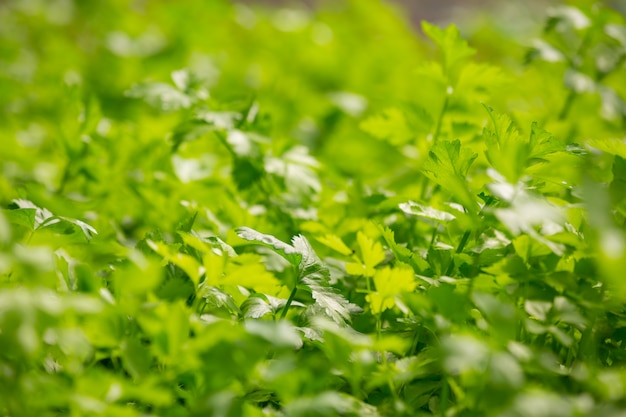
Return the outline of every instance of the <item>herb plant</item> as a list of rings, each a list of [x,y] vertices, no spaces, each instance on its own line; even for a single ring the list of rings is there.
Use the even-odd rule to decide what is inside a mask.
[[[224,1],[101,2],[16,0],[0,4],[0,416],[489,416],[507,417],[622,416],[626,409],[626,280],[626,21],[618,11],[599,4],[560,5],[547,10],[545,24],[520,44],[515,34],[493,23],[500,38],[466,40],[455,25],[441,27],[423,21],[420,34],[394,9],[378,2],[348,0],[313,8],[262,8]]]

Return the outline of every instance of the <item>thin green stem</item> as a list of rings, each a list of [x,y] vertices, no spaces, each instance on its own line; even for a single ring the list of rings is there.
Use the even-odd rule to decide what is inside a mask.
[[[582,56],[587,48],[591,39],[591,34],[592,28],[589,28],[586,32],[581,42],[576,51],[569,61],[569,69],[575,70],[580,67],[579,61],[581,56]],[[558,120],[561,121],[565,119],[568,115],[574,102],[579,93],[572,89],[570,89],[558,116]]]
[[[283,319],[285,318],[288,311],[294,299],[297,292],[297,285],[296,285],[291,292],[289,297],[282,311],[280,318]]]
[[[463,235],[461,240],[456,250],[456,252],[457,254],[462,252],[464,249],[465,245],[466,245],[470,235],[470,231],[466,231]]]
[[[449,392],[450,390],[447,378],[445,375],[442,378],[442,388],[440,400],[440,416],[443,417],[445,416],[447,410],[449,399]]]
[[[380,349],[379,353],[381,356],[381,360],[385,370],[387,384],[391,394],[396,401],[400,400],[392,377],[389,373],[389,364],[388,364],[386,352]],[[376,329],[377,339],[380,340],[382,336],[382,326],[381,313],[376,314]],[[382,300],[381,302],[381,310],[382,308]]]
[[[368,294],[372,293],[372,288],[371,279],[369,276],[365,275],[365,277],[367,292]],[[352,257],[355,261],[357,263],[362,263],[356,255],[352,255],[354,256]]]
[[[421,336],[422,326],[418,326],[415,332],[410,349],[407,356],[410,356],[415,354],[416,353],[419,342]]]
[[[436,226],[434,226],[429,245],[429,250],[432,248],[435,242],[438,231],[438,227]]]
[[[420,198],[422,201],[425,197],[428,189],[429,183],[429,178],[422,174],[419,178],[418,181],[420,185]]]
[[[238,156],[235,152],[230,144],[229,144],[225,135],[218,131],[216,131],[215,134],[218,139],[226,149],[233,158],[237,160]]]
[[[462,252],[469,239],[470,233],[470,231],[466,231],[463,235],[455,252],[457,254],[458,254]],[[452,259],[446,271],[446,275],[450,275],[453,272],[454,268],[454,259]]]
[[[569,91],[562,108],[560,112],[559,113],[558,120],[562,121],[566,118],[570,111],[573,103],[578,95],[574,90],[569,90]]]
[[[442,107],[438,117],[435,129],[433,136],[433,142],[435,142],[436,143],[439,137],[442,125],[443,120],[449,103],[449,95],[446,91],[446,93]]]
[[[68,181],[69,181],[71,172],[71,167],[73,163],[70,159],[66,164],[63,170],[63,172],[57,191],[58,195],[63,193]]]

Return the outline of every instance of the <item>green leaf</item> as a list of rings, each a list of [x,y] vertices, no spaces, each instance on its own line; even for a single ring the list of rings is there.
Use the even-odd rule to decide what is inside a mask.
[[[62,220],[78,227],[83,234],[86,239],[90,241],[93,237],[93,235],[97,235],[99,233],[93,227],[86,223],[79,220],[65,217],[58,217]]]
[[[484,373],[488,365],[490,349],[486,344],[475,335],[467,334],[451,334],[444,337],[441,341],[444,353],[444,368],[452,374]]]
[[[204,285],[204,282],[200,288],[198,295],[203,298],[206,305],[213,309],[224,310],[230,314],[241,316],[241,311],[231,295],[214,286]]]
[[[203,180],[210,177],[213,173],[216,163],[216,159],[210,155],[204,155],[199,158],[184,158],[178,155],[172,155],[171,160],[173,168],[176,175],[182,183],[186,183],[190,182]]]
[[[321,237],[317,237],[316,240],[328,247],[342,254],[347,256],[351,255],[353,251],[345,245],[341,238],[335,235],[331,234],[327,234]]]
[[[233,258],[237,256],[237,254],[233,248],[218,237],[216,236],[201,236],[193,232],[189,233],[178,229],[178,234],[186,245],[196,250],[201,253],[207,254],[205,253],[213,252],[217,255],[222,256],[226,256]]]
[[[335,289],[329,284],[330,273],[328,269],[319,258],[306,238],[300,235],[293,237],[291,245],[283,242],[270,235],[263,234],[247,227],[237,228],[237,234],[244,239],[258,242],[265,246],[270,247],[290,262],[297,270],[296,288],[310,291],[312,296],[320,310],[326,315],[339,323],[344,323],[350,320],[350,313],[359,310],[351,304]]]
[[[626,48],[626,24],[607,24],[604,29],[605,33],[612,38],[618,41],[625,50]]]
[[[256,158],[260,156],[261,150],[259,144],[265,144],[269,142],[269,140],[259,135],[252,132],[244,132],[236,129],[228,130],[226,137],[226,141],[236,155],[242,158]]]
[[[495,386],[500,388],[505,387],[512,389],[519,389],[525,382],[524,372],[518,361],[514,357],[514,356],[506,352],[495,352],[492,356],[489,364],[490,382]]]
[[[409,142],[415,136],[409,127],[403,113],[399,109],[393,108],[385,110],[382,114],[369,117],[360,123],[360,128],[371,135],[379,139],[387,141],[393,145],[403,145]]]
[[[239,190],[245,190],[249,189],[260,181],[265,174],[261,165],[260,162],[249,158],[234,158],[231,174],[233,180]]]
[[[255,293],[250,295],[241,305],[241,310],[243,314],[244,318],[250,318],[257,319],[269,314],[275,314],[287,305],[287,300],[283,298],[272,297],[271,295]],[[292,301],[291,306],[294,307],[304,307],[304,304],[297,301]]]
[[[356,275],[362,275],[368,277],[374,276],[375,271],[375,267],[385,259],[385,253],[380,243],[374,241],[360,231],[357,234],[357,242],[359,245],[360,251],[361,263],[350,263],[346,264],[346,270],[349,274]]]
[[[276,313],[272,307],[262,294],[253,294],[243,302],[240,308],[245,318],[250,318],[257,319],[262,317],[267,314],[271,314]]]
[[[245,328],[248,333],[261,337],[275,346],[279,348],[289,348],[298,349],[302,347],[303,343],[301,338],[295,327],[288,322],[283,320],[274,322],[272,321],[248,320],[245,323]]]
[[[192,99],[187,95],[169,84],[161,83],[147,83],[143,84],[137,84],[131,87],[125,94],[129,97],[142,99],[147,103],[152,106],[165,112],[175,111],[191,107],[192,103]]]
[[[554,28],[558,31],[563,31],[567,28],[573,28],[577,30],[581,30],[585,29],[591,25],[591,20],[578,8],[571,6],[560,5],[552,8],[548,12],[549,18],[547,24],[548,30]]]
[[[501,174],[511,182],[514,183],[522,176],[528,160],[530,156],[530,149],[508,115],[495,113],[490,107],[485,106],[489,114],[493,124],[493,129],[485,128],[483,135],[487,148],[487,157],[491,165]]]
[[[219,285],[223,285],[240,286],[248,288],[258,292],[270,294],[278,292],[280,284],[274,275],[266,269],[264,265],[260,262],[260,258],[256,255],[250,254],[242,254],[229,262],[224,275],[218,278]]]
[[[361,254],[365,267],[368,272],[373,271],[374,268],[385,259],[385,253],[380,244],[381,243],[375,242],[362,232],[357,232],[357,241],[361,250]]]
[[[532,43],[532,47],[528,52],[526,60],[530,62],[535,59],[539,59],[548,62],[552,63],[564,61],[567,59],[564,53],[560,50],[556,48],[549,43],[543,40],[539,39],[535,39]]]
[[[323,265],[321,261],[306,238],[300,234],[292,238],[292,244],[295,251],[301,255],[301,260],[298,266],[299,274],[300,277],[305,277],[309,275],[316,275],[327,279],[330,276],[327,268]]]
[[[220,112],[214,111],[198,111],[196,119],[204,122],[210,125],[212,125],[215,129],[222,130],[226,129],[227,130],[235,128],[238,123],[242,118],[242,114],[238,112],[228,111],[224,111]]]
[[[515,308],[511,304],[501,300],[491,294],[476,291],[472,295],[472,300],[487,320],[495,332],[495,335],[503,342],[514,338],[517,331],[517,327],[518,319]]]
[[[21,209],[3,210],[2,212],[10,224],[17,225],[25,227],[30,230],[34,230],[36,221],[35,219],[37,210],[33,208],[25,208]]]
[[[603,139],[591,138],[586,141],[587,146],[593,148],[597,149],[610,154],[618,156],[626,160],[626,140],[624,139],[613,138]]]
[[[530,150],[529,155],[529,159],[539,159],[556,152],[565,151],[566,147],[562,142],[557,139],[550,133],[539,127],[537,123],[533,122],[531,125],[531,131],[529,145]]]
[[[302,254],[302,260],[299,267],[299,279],[298,287],[306,290],[311,291],[311,295],[322,312],[336,322],[342,324],[350,321],[351,313],[360,311],[360,309],[347,301],[339,291],[332,287],[329,282],[330,274],[328,269],[321,261],[314,251],[307,239],[303,236],[299,235],[294,237],[292,241],[294,247],[298,252]]]
[[[200,280],[200,263],[192,257],[186,254],[177,251],[162,242],[155,242],[148,239],[147,243],[150,248],[160,255],[167,261],[181,268],[189,277],[196,287]]]
[[[495,172],[490,172],[496,181],[488,185],[491,191],[504,202],[508,203],[508,207],[494,209],[495,215],[508,230],[515,235],[526,234],[538,242],[546,246],[556,254],[562,255],[565,249],[563,245],[551,241],[547,237],[563,231],[564,214],[561,208],[550,202],[543,196],[530,193],[523,184],[513,185],[508,183]],[[518,248],[522,242],[518,242]]]
[[[50,219],[55,216],[47,209],[39,207],[32,202],[28,200],[24,199],[17,199],[13,200],[13,204],[19,208],[17,209],[34,210],[34,214],[33,212],[32,215],[30,211],[18,214],[21,219],[19,221],[24,225],[32,229],[32,228],[36,229],[45,224]],[[28,226],[31,216],[35,218],[32,225]]]
[[[411,201],[405,203],[401,203],[399,206],[400,209],[407,214],[414,215],[424,218],[441,222],[446,222],[454,220],[456,218],[453,214],[432,208],[433,207],[424,206],[418,203]]]
[[[283,179],[287,189],[292,195],[297,196],[310,198],[311,194],[319,193],[321,190],[321,184],[318,176],[316,172],[320,165],[318,161],[310,155],[308,149],[302,146],[295,146],[283,154],[279,157],[273,157],[268,155],[265,159],[264,166],[267,172]]]
[[[350,322],[352,314],[362,311],[359,307],[352,304],[347,300],[344,297],[339,291],[318,279],[309,276],[301,280],[301,284],[304,289],[312,291],[310,292],[317,305],[323,313],[337,323],[342,324]]]
[[[573,70],[568,70],[565,74],[564,78],[564,82],[567,87],[572,90],[579,94],[588,93],[592,93],[596,91],[596,85],[593,79],[585,74],[581,72]]]
[[[375,287],[375,291],[367,295],[366,298],[373,314],[379,314],[388,309],[393,308],[396,304],[395,297],[404,292],[412,292],[417,286],[413,270],[405,266],[391,268],[387,267],[377,270],[373,280]]]
[[[493,125],[493,129],[484,128],[483,134],[487,147],[486,155],[492,167],[506,178],[513,183],[518,181],[532,164],[542,160],[548,155],[565,150],[565,146],[552,135],[538,126],[536,122],[532,122],[529,140],[523,137],[508,115],[496,113],[493,109],[485,105]]]
[[[475,50],[467,45],[467,41],[461,38],[459,31],[455,25],[450,25],[444,29],[438,27],[425,21],[421,21],[421,27],[425,34],[437,44],[443,55],[444,67],[449,71],[459,64],[475,54]]]
[[[121,355],[124,367],[131,376],[136,379],[149,375],[150,368],[152,364],[153,359],[147,346],[142,345],[140,341],[134,338],[130,338],[121,343],[121,347],[122,355]]]
[[[89,242],[97,232],[93,227],[84,222],[79,220],[61,216],[56,216],[47,209],[36,206],[33,202],[23,199],[13,200],[13,204],[19,208],[16,209],[3,211],[11,223],[23,226],[30,230],[45,229],[52,230],[61,234],[71,233],[77,228]],[[67,231],[68,227],[71,230]]]
[[[236,229],[236,232],[239,237],[246,240],[255,242],[264,246],[268,247],[285,258],[292,266],[299,267],[301,262],[303,259],[303,255],[291,245],[283,242],[271,235],[261,233],[253,229],[246,227],[241,227]]]
[[[428,158],[425,162],[422,168],[424,174],[429,178],[447,190],[467,209],[472,213],[477,211],[478,205],[467,183],[466,176],[472,163],[476,159],[477,155],[468,148],[462,148],[459,140],[453,141],[439,141],[434,144],[429,153]]]
[[[4,210],[0,210],[0,245],[9,243],[11,239],[11,231],[10,224],[6,217],[8,217],[4,214]],[[32,224],[30,220],[26,224]]]
[[[380,415],[376,407],[362,402],[346,394],[333,391],[327,391],[312,397],[305,397],[299,398],[289,403],[284,407],[287,415],[293,417],[306,417],[314,415],[319,416],[356,415],[364,417],[379,417]]]
[[[414,253],[406,247],[396,243],[394,232],[390,228],[378,226],[379,229],[383,238],[388,246],[395,256],[397,260],[413,267],[416,271],[429,269],[429,266],[420,256],[414,256]]]

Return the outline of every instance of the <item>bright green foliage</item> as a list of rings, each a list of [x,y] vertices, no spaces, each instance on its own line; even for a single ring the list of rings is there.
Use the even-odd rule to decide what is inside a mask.
[[[378,269],[373,277],[373,281],[375,288],[366,298],[370,306],[370,309],[373,314],[379,314],[386,310],[395,307],[395,296],[399,295],[404,292],[411,292],[415,289],[416,285],[412,268],[404,267]]]
[[[358,263],[348,263],[345,267],[347,273],[354,275],[363,275],[367,277],[372,277],[376,272],[375,267],[385,259],[385,253],[380,243],[375,242],[366,235],[359,231],[357,234],[357,241],[360,251],[360,258]]]
[[[475,50],[469,47],[466,40],[462,39],[456,26],[451,25],[444,29],[438,27],[427,22],[422,22],[422,29],[425,34],[436,43],[440,50],[442,55],[443,71],[451,85],[456,84],[459,75],[459,71],[467,59],[475,54]]]
[[[380,139],[387,140],[393,145],[403,145],[411,141],[414,135],[413,129],[408,125],[403,112],[395,108],[391,108],[384,111],[382,114],[373,116],[365,120],[361,124],[361,128],[366,132]]]
[[[441,141],[437,142],[433,145],[423,166],[423,174],[432,181],[442,187],[446,188],[449,193],[471,213],[475,213],[477,209],[476,201],[468,187],[466,176],[472,163],[476,159],[477,155],[468,148],[462,148],[459,140],[454,141]]]
[[[415,29],[388,6],[376,1],[343,0],[322,5],[272,8],[222,0],[149,1],[7,0],[0,3],[0,417],[35,416],[444,416],[448,417],[621,416],[626,408],[626,137],[626,21],[618,11],[586,1],[547,9],[543,30],[520,33],[495,15],[468,34],[451,25],[444,28],[425,22]]]
[[[310,292],[313,299],[312,311],[319,310],[338,323],[343,323],[350,320],[350,308],[359,308],[351,305],[331,287],[329,282],[330,272],[318,257],[305,237],[300,235],[293,238],[291,245],[280,241],[271,235],[263,234],[246,227],[236,229],[239,236],[244,239],[258,242],[269,246],[283,256],[291,265],[294,269],[294,276],[287,285],[291,293],[284,307],[281,317],[285,317],[288,310],[299,289]]]

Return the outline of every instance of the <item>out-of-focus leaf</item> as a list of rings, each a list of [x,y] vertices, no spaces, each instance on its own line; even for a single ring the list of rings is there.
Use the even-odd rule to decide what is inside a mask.
[[[246,331],[251,334],[261,337],[275,346],[282,348],[292,348],[299,349],[302,345],[302,341],[298,333],[294,327],[285,321],[272,322],[256,320],[247,320],[245,324]]]
[[[192,100],[184,93],[169,84],[161,83],[151,83],[149,84],[138,84],[130,88],[126,94],[130,97],[143,99],[150,105],[163,111],[168,112],[188,108],[192,105]]]
[[[447,222],[455,219],[456,217],[452,214],[444,211],[438,210],[432,207],[425,206],[415,202],[411,201],[405,203],[401,203],[399,206],[402,211],[408,214],[413,215],[424,218],[441,222]]]
[[[385,110],[382,114],[369,117],[360,123],[360,127],[366,132],[379,139],[385,140],[394,145],[403,145],[410,141],[415,136],[409,127],[403,113],[399,109],[393,108]]]
[[[313,415],[325,416],[346,415],[355,415],[367,417],[376,417],[380,416],[378,410],[373,406],[362,402],[351,396],[333,391],[327,391],[319,394],[313,397],[304,397],[291,402],[285,406],[287,415],[295,417],[303,417]]]
[[[340,253],[344,255],[352,255],[352,250],[346,246],[344,242],[342,241],[340,237],[330,234],[321,237],[317,237],[316,240],[328,247],[335,250]]]
[[[459,31],[455,25],[450,25],[444,29],[438,27],[423,20],[421,26],[425,34],[435,42],[442,52],[444,64],[446,68],[451,69],[458,64],[475,54],[475,50],[467,45],[467,41],[461,38]]]
[[[198,285],[200,280],[200,264],[192,257],[183,253],[175,251],[167,245],[161,242],[147,241],[149,247],[168,261],[182,269],[189,277],[195,285]]]

